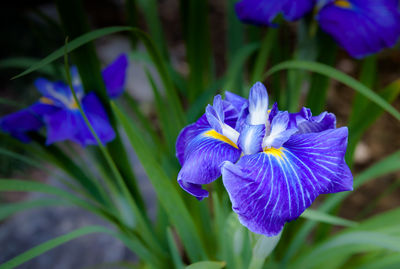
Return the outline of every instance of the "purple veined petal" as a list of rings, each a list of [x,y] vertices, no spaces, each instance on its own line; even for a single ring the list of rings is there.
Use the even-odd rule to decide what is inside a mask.
[[[336,116],[332,113],[324,112],[317,116],[312,116],[311,110],[307,108],[303,107],[298,113],[289,113],[289,117],[290,119],[289,123],[289,127],[298,127],[298,133],[320,132],[328,129],[332,129],[336,128]]]
[[[307,121],[302,122],[298,127],[299,133],[321,132],[328,129],[332,129],[336,128],[336,116],[332,113],[324,112],[317,116],[313,116]]]
[[[269,26],[273,25],[273,21],[278,14],[283,14],[286,20],[293,21],[298,19],[306,14],[312,10],[314,5],[316,1],[314,0],[242,0],[235,5],[235,9],[238,16],[241,21],[258,25],[264,25]]]
[[[82,102],[82,106],[87,116],[89,121],[93,127],[97,135],[104,145],[114,139],[116,135],[114,130],[110,123],[106,112],[100,101],[97,96],[93,93],[89,93],[83,98]],[[81,132],[77,133],[78,139],[83,142],[82,145],[97,145],[97,143],[82,117],[81,118],[82,121],[80,126],[83,126]]]
[[[331,35],[352,57],[361,58],[376,53],[385,48],[394,46],[400,37],[400,12],[398,6],[398,1],[390,0],[384,0],[380,1],[372,0],[350,0],[348,1],[339,1],[328,3],[321,8],[318,14],[317,19],[322,29]]]
[[[128,65],[128,58],[126,54],[121,54],[117,59],[105,68],[102,72],[103,79],[109,96],[111,98],[115,98],[122,94],[125,85],[126,73]]]
[[[44,117],[47,127],[47,138],[46,145],[66,140],[70,140],[80,144],[83,146],[97,144],[96,140],[87,126],[79,110],[61,109],[55,113],[45,115]],[[90,93],[83,98],[82,102],[82,106],[89,120],[100,139],[103,143],[107,143],[115,138],[115,133],[111,125],[108,120],[106,113],[99,100],[94,93]]]
[[[199,200],[206,197],[207,192],[201,189],[199,185],[211,183],[221,175],[220,167],[221,163],[228,160],[234,162],[235,162],[239,159],[241,152],[235,144],[226,137],[220,134],[213,129],[208,129],[199,134],[190,141],[186,141],[187,145],[184,150],[182,165],[182,167],[178,175],[178,181],[182,188],[188,192],[195,195]],[[200,193],[204,194],[201,196],[198,194]]]
[[[34,83],[36,87],[43,96],[40,100],[45,100],[43,103],[65,108],[69,109],[76,108],[76,104],[73,97],[71,92],[69,86],[63,82],[60,81],[52,82],[44,78],[37,78]],[[78,98],[81,99],[83,94],[77,94]]]
[[[64,109],[59,109],[58,111],[52,114],[45,115],[44,118],[47,128],[47,137],[46,144],[49,145],[59,141],[70,140],[77,142],[74,138],[76,133],[79,128],[78,123],[78,119],[76,119],[80,117],[79,111],[76,112]]]
[[[242,109],[239,114],[236,122],[235,129],[236,130],[240,133],[241,133],[243,128],[247,123],[248,115],[249,115],[249,111],[248,104],[245,104],[242,108]]]
[[[265,126],[264,124],[258,125],[250,125],[246,124],[242,129],[238,141],[238,145],[242,152],[246,155],[254,154],[262,151],[262,145],[263,139],[265,135]]]
[[[77,95],[77,96],[81,97],[84,96],[84,91],[81,79],[79,75],[79,74],[78,70],[76,66],[72,66],[70,69],[71,78],[72,80],[72,84]]]
[[[225,122],[225,114],[229,114],[232,110],[225,110],[225,106],[222,100],[220,95],[216,95],[214,98],[213,106],[209,105],[206,108],[206,114],[207,120],[211,127],[220,134],[226,137],[235,143],[236,143],[239,136],[239,133],[233,128]],[[233,121],[232,124],[233,126]]]
[[[35,114],[41,117],[45,115],[52,114],[59,110],[60,110],[60,108],[51,104],[51,100],[50,99],[50,103],[46,103],[47,99],[43,98],[40,98],[40,100],[32,105],[30,106],[30,110]]]
[[[248,106],[246,103],[242,108],[241,112],[239,114],[236,122],[235,129],[236,130],[239,132],[241,132],[243,127],[248,123],[248,119],[249,111]],[[271,108],[268,113],[268,122],[271,123],[273,119],[278,113],[279,112],[277,103],[275,102]]]
[[[216,95],[213,102],[213,106],[209,105],[206,108],[206,114],[207,120],[213,129],[222,134],[222,130],[225,118],[225,117],[222,100],[220,95]]]
[[[269,122],[272,123],[273,118],[277,115],[279,111],[278,106],[276,101],[271,108],[269,112]]]
[[[238,113],[242,110],[242,107],[248,104],[248,100],[240,96],[235,94],[228,91],[225,91],[225,100],[232,104]]]
[[[185,160],[185,150],[187,147],[190,141],[191,141],[198,135],[211,128],[211,127],[208,122],[205,113],[202,117],[194,123],[187,126],[183,129],[181,131],[179,135],[178,136],[176,143],[176,156],[180,164],[183,165]]]
[[[237,110],[236,107],[229,102],[225,100],[223,100],[224,119],[224,123],[228,125],[233,128],[235,128],[236,124],[240,111],[241,110]]]
[[[270,236],[275,236],[281,231],[285,223],[294,220],[300,216],[311,204],[319,194],[331,193],[352,190],[352,176],[350,170],[344,161],[344,157],[347,144],[347,128],[327,130],[319,133],[309,133],[292,136],[282,148],[276,149],[272,148],[257,154],[244,156],[235,164],[228,162],[223,163],[222,168],[223,183],[231,199],[233,209],[239,216],[241,223],[253,232]]]
[[[176,143],[176,156],[182,166],[184,162],[184,155],[185,149],[190,141],[199,134],[203,132],[208,129],[211,129],[211,125],[209,124],[205,113],[196,122],[187,126],[182,130],[178,136]],[[233,128],[235,127],[238,116],[236,109],[232,106],[229,102],[223,101],[224,109],[224,116],[226,124]]]
[[[38,131],[44,124],[40,116],[35,113],[33,109],[35,105],[10,114],[0,118],[0,129],[5,132],[9,134],[15,138],[21,141],[26,143],[31,141],[31,139],[27,133],[33,131]]]
[[[285,112],[279,112],[273,119],[270,127],[270,131],[263,141],[262,145],[263,149],[265,147],[279,148],[294,134],[299,130],[295,127],[290,127],[289,124],[289,114],[286,110]]]
[[[306,14],[312,11],[314,6],[315,6],[316,0],[294,0],[290,1],[287,1],[283,7],[283,12],[285,19],[289,21],[293,21],[298,19],[302,17]]]
[[[183,181],[184,180],[178,180],[178,184],[179,184],[181,188],[191,195],[195,197],[199,200],[201,200],[207,197],[208,197],[208,191],[207,191],[203,189],[201,184],[195,184]]]

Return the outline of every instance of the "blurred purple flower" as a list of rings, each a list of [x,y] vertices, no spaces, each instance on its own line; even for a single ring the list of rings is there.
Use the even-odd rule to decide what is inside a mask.
[[[42,95],[38,101],[29,107],[6,116],[0,119],[0,129],[10,134],[16,138],[24,142],[30,142],[30,138],[28,132],[37,131],[44,125],[47,127],[47,137],[46,144],[51,144],[59,141],[70,140],[85,146],[91,144],[98,144],[84,121],[68,85],[61,81],[51,82],[44,78],[38,78],[35,82],[35,86]],[[76,67],[72,67],[71,72],[72,84],[83,109],[94,129],[103,143],[107,143],[115,138],[115,132],[110,124],[105,110],[95,93],[90,93],[85,95],[81,81]],[[111,99],[121,94],[124,88],[126,70],[128,63],[127,56],[123,54],[103,70],[102,73],[106,88]]]
[[[244,22],[250,23],[258,25],[273,25],[273,20],[281,13],[285,19],[289,21],[293,21],[300,18],[312,10],[317,0],[242,0],[235,5],[235,9],[237,14],[240,19]]]
[[[316,18],[321,28],[332,36],[337,42],[341,46],[353,57],[360,58],[376,53],[385,48],[394,46],[400,37],[400,13],[398,0],[338,0],[334,1],[329,1],[320,9]]]
[[[400,35],[400,19],[399,0],[298,0],[294,1],[282,0],[278,1],[272,0],[242,0],[235,5],[236,12],[240,20],[244,22],[260,25],[273,25],[273,21],[278,14],[282,14],[285,19],[291,21],[298,19],[313,10],[316,5],[316,18],[322,30],[331,35],[337,42],[341,46],[353,57],[360,58],[376,53],[385,48],[393,47],[399,39]]]
[[[178,176],[178,182],[183,189],[200,200],[209,195],[200,185],[210,183],[222,175],[223,183],[230,197],[233,209],[239,216],[240,222],[253,232],[270,236],[275,236],[281,231],[285,223],[297,219],[319,194],[333,193],[352,190],[353,178],[350,170],[344,160],[347,144],[348,131],[346,127],[336,129],[336,119],[333,114],[325,112],[317,116],[312,116],[311,111],[305,107],[299,113],[290,113],[278,110],[276,104],[268,111],[268,94],[263,84],[257,82],[250,90],[249,101],[231,93],[226,93],[226,100],[222,100],[218,94],[214,99],[213,106],[209,105],[204,115],[196,122],[188,126],[181,131],[176,143],[177,157],[182,166]]]

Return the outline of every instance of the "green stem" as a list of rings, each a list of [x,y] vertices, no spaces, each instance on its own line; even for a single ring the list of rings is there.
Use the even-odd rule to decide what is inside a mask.
[[[77,66],[83,86],[86,91],[93,91],[98,95],[109,115],[112,115],[109,103],[109,98],[103,80],[101,73],[100,65],[93,42],[89,42],[71,53],[73,59]],[[88,23],[83,6],[82,1],[78,0],[57,0],[57,6],[65,33],[69,37],[74,39],[90,31],[89,23]],[[126,185],[145,216],[146,216],[146,211],[143,199],[137,185],[135,176],[132,171],[130,162],[118,132],[114,140],[107,144],[107,148],[112,157],[119,160],[117,168],[122,175]],[[111,122],[114,128],[116,127],[115,119],[111,117]]]
[[[329,87],[330,78],[329,77],[314,73],[311,76],[311,84],[309,92],[307,96],[306,105],[311,110],[314,115],[320,114],[325,108],[327,92]],[[334,65],[337,53],[337,45],[330,37],[323,33],[318,36],[319,42],[319,54],[317,60],[318,62],[326,64],[332,66]]]
[[[67,53],[65,53],[64,58],[66,75],[68,84],[72,93],[73,97],[84,120],[86,124],[95,138],[100,149],[117,182],[118,186],[122,192],[123,196],[121,197],[118,192],[114,185],[110,182],[108,182],[111,191],[113,192],[114,196],[113,198],[121,198],[124,200],[116,200],[117,204],[124,206],[125,198],[127,201],[129,206],[135,215],[137,219],[137,228],[141,233],[142,236],[145,240],[153,249],[157,253],[162,257],[164,256],[163,250],[160,247],[156,239],[147,222],[143,217],[141,212],[128,189],[117,167],[107,149],[102,142],[95,131],[92,125],[88,119],[86,114],[83,109],[81,104],[72,85],[70,71],[69,73],[68,58]],[[123,212],[125,210],[122,208]]]
[[[251,80],[251,84],[252,84],[258,81],[261,81],[268,62],[269,56],[276,39],[277,39],[278,32],[277,28],[269,28],[267,33],[264,38],[262,42],[260,50],[257,56],[256,62],[255,63]]]

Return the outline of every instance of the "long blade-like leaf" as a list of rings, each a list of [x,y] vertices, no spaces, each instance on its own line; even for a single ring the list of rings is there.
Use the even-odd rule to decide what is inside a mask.
[[[139,241],[135,241],[131,240],[126,237],[116,233],[104,227],[98,226],[85,226],[87,227],[80,228],[69,233],[50,240],[39,245],[27,251],[0,265],[0,269],[9,269],[14,268],[44,253],[60,245],[82,236],[91,234],[96,233],[104,233],[112,235],[118,238],[125,243],[128,247],[134,251],[141,257],[152,264],[156,264],[157,259],[150,254],[142,245]]]
[[[357,225],[357,223],[353,221],[347,220],[339,217],[333,216],[317,210],[308,209],[300,216],[307,219],[326,223],[334,225],[346,226],[347,227],[352,227]]]
[[[304,61],[287,61],[276,65],[269,70],[264,76],[269,76],[278,71],[288,69],[300,69],[314,72],[330,77],[343,83],[366,97],[381,107],[392,115],[397,119],[400,120],[400,112],[393,107],[386,101],[372,90],[368,88],[364,85],[353,78],[334,68],[320,63]]]
[[[67,51],[68,53],[81,46],[98,38],[114,33],[122,31],[127,31],[132,29],[131,27],[123,26],[117,26],[115,27],[111,27],[99,29],[88,33],[81,36],[71,41],[68,45]],[[11,78],[14,79],[21,77],[39,69],[52,62],[64,56],[65,48],[63,46],[52,53],[38,62],[34,64],[29,68],[21,73]]]
[[[192,261],[197,261],[205,258],[204,248],[200,239],[198,232],[192,219],[182,199],[179,195],[176,188],[160,166],[156,161],[146,145],[141,135],[140,129],[136,125],[136,124],[128,119],[114,103],[112,103],[112,108],[117,118],[125,130],[131,143],[149,178],[154,187],[158,198],[166,211],[182,240]]]
[[[22,211],[34,208],[53,206],[64,206],[69,204],[66,201],[58,199],[41,199],[39,200],[33,200],[24,201],[16,203],[5,204],[1,204],[0,209],[0,221],[1,221],[14,214]]]

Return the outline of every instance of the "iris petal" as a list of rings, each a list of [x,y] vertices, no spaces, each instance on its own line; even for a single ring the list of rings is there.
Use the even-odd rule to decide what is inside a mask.
[[[229,194],[233,209],[239,216],[240,222],[254,232],[270,236],[275,236],[280,232],[284,224],[299,217],[311,204],[319,194],[352,190],[352,176],[349,169],[345,163],[344,158],[347,142],[347,128],[340,128],[317,133],[294,135],[284,144],[283,148],[277,149],[273,148],[261,153],[243,156],[236,164],[225,162],[222,166],[223,183]]]
[[[92,125],[97,134],[102,142],[105,143],[112,141],[116,135],[110,123],[106,112],[100,101],[97,96],[93,93],[89,93],[84,97],[82,101],[82,105],[84,110],[87,115],[89,121]],[[86,145],[89,144],[97,144],[97,143],[91,133],[83,132],[79,135],[82,135],[81,141],[86,141],[82,144]],[[89,131],[85,124],[84,130]]]
[[[289,113],[289,127],[294,127],[298,128],[298,133],[320,132],[328,129],[332,129],[336,128],[336,116],[332,113],[324,112],[317,116],[312,116],[311,109],[303,107],[299,112],[295,113]]]
[[[60,109],[59,111],[44,116],[47,127],[47,139],[46,144],[51,144],[58,141],[71,140],[85,146],[91,144],[97,144],[97,142],[90,131],[79,111],[79,110]],[[82,101],[83,108],[89,120],[100,139],[103,143],[107,143],[115,138],[115,133],[108,120],[106,113],[99,100],[94,93],[87,94]]]
[[[315,0],[242,0],[236,4],[235,9],[239,19],[245,22],[251,23],[259,25],[272,25],[272,22],[278,14],[283,14],[286,20],[292,21],[296,20],[312,10]]]
[[[185,161],[185,151],[189,143],[198,135],[211,128],[211,127],[208,122],[205,113],[202,117],[194,123],[187,126],[182,130],[178,136],[176,143],[176,157],[177,157],[180,164],[183,165]]]
[[[289,124],[289,114],[286,110],[285,112],[281,112],[276,115],[273,119],[271,123],[271,130],[269,134],[265,139],[263,142],[263,147],[269,147],[280,148],[293,134],[297,132],[297,127],[292,127],[288,126]]]
[[[248,103],[247,99],[244,98],[240,96],[235,94],[228,91],[226,91],[225,94],[225,98],[227,102],[231,103],[238,113],[242,110],[242,107]]]
[[[35,113],[31,105],[31,107],[26,108],[11,114],[5,116],[0,119],[0,129],[18,139],[23,142],[28,142],[31,140],[27,132],[39,130],[44,124],[40,117]]]
[[[116,98],[123,92],[124,88],[127,66],[128,68],[128,59],[126,55],[122,54],[113,62],[105,68],[102,72],[103,79],[109,96],[112,98]]]
[[[388,0],[383,0],[379,1],[373,0],[349,0],[349,6],[338,5],[333,2],[325,5],[320,11],[317,18],[322,29],[329,34],[352,56],[356,58],[361,58],[379,51],[384,48],[394,46],[400,36],[400,12],[398,8],[398,1]]]
[[[227,138],[212,129],[208,129],[200,134],[190,141],[185,149],[185,158],[183,166],[178,175],[178,181],[181,185],[185,185],[185,183],[202,184],[206,184],[210,183],[216,179],[221,175],[220,166],[224,161],[229,161],[236,162],[239,158],[241,153],[237,146]]]
[[[243,153],[247,155],[256,153],[262,151],[262,142],[265,135],[265,126],[264,124],[258,125],[250,125],[246,124],[242,129],[238,140],[238,144],[239,148],[243,151]]]

